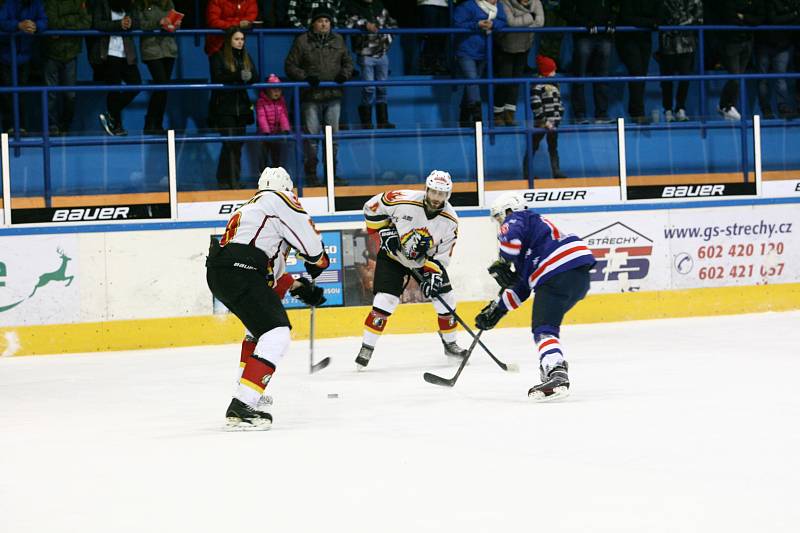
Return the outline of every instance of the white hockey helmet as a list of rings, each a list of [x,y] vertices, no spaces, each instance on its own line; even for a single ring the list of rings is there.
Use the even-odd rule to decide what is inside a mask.
[[[286,170],[282,167],[266,167],[262,172],[258,181],[258,189],[261,190],[284,191],[291,191],[294,186],[291,178]]]
[[[433,170],[426,179],[426,189],[429,189],[447,193],[447,198],[449,199],[453,188],[451,175],[447,171]]]
[[[515,211],[519,211],[525,209],[527,207],[522,197],[518,193],[511,191],[502,194],[495,199],[490,208],[490,213],[491,217],[501,224],[503,223],[507,214],[508,210]]]

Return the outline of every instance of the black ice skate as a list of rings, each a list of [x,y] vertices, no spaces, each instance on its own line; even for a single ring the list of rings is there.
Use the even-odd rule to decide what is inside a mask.
[[[253,408],[236,398],[233,398],[227,410],[226,414],[227,422],[226,429],[233,431],[267,430],[271,428],[272,422],[272,415],[268,412],[263,411]]]
[[[467,356],[468,350],[462,348],[454,341],[449,342],[445,341],[440,332],[439,334],[440,338],[444,347],[444,354],[449,357],[459,358],[459,360]]]
[[[373,354],[374,348],[363,343],[362,346],[355,360],[358,370],[362,370],[366,368]]]
[[[541,383],[529,389],[528,396],[533,400],[539,402],[549,401],[565,397],[569,394],[569,388],[568,365],[565,360],[562,365],[557,366],[551,369],[549,373],[545,375],[544,370],[540,367]]]

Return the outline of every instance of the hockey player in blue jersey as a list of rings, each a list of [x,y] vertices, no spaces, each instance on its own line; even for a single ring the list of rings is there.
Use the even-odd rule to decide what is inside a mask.
[[[499,225],[499,259],[489,267],[489,272],[504,290],[498,298],[484,307],[475,320],[476,326],[483,330],[492,329],[507,312],[520,306],[535,291],[532,315],[532,331],[539,355],[541,383],[531,388],[527,396],[537,401],[546,401],[566,396],[569,392],[568,365],[564,357],[559,338],[560,328],[564,315],[587,294],[590,284],[590,271],[595,263],[592,253],[581,239],[574,235],[561,233],[553,223],[531,210],[527,210],[522,197],[510,191],[499,196],[489,211]]]

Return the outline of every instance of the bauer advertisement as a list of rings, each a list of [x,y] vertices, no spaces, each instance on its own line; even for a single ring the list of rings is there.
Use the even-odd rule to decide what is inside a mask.
[[[800,282],[800,243],[798,239],[798,211],[795,205],[778,205],[643,211],[629,211],[588,214],[545,215],[564,231],[581,235],[598,262],[592,272],[592,292],[624,292]]]

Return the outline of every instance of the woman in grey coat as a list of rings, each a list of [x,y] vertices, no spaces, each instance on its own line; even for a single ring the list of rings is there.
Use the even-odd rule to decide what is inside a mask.
[[[534,41],[534,33],[511,32],[499,32],[495,38],[495,77],[516,78],[524,76],[528,55]],[[540,0],[501,0],[500,4],[504,10],[509,28],[536,28],[544,26],[544,11]],[[494,122],[496,126],[516,126],[515,116],[519,85],[515,84],[503,84],[497,86],[495,93],[494,108]]]

